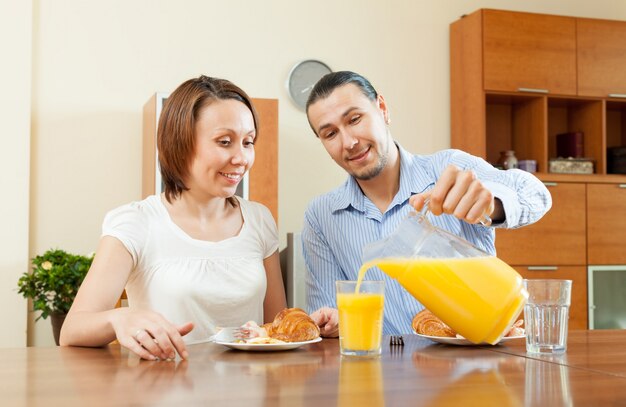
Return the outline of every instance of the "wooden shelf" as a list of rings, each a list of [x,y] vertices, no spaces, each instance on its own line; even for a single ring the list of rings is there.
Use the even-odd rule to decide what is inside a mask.
[[[556,146],[556,138],[557,134],[572,132],[583,132],[584,157],[594,160],[595,172],[599,174],[606,174],[606,150],[604,138],[604,104],[603,100],[593,99],[554,97],[549,97],[547,121],[548,127],[548,158],[554,158],[558,157]]]
[[[485,98],[486,102],[486,153],[480,154],[492,163],[497,163],[501,151],[508,150],[515,150],[518,160],[532,159],[537,161],[539,171],[547,169],[547,149],[545,124],[546,120],[546,97],[539,96],[515,94],[487,93]]]
[[[568,174],[546,173],[536,173],[535,176],[545,182],[573,182],[607,184],[626,184],[626,175],[610,174],[601,175],[595,174]]]

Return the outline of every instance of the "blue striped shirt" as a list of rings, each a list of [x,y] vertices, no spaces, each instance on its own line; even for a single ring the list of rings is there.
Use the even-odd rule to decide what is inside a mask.
[[[325,306],[336,308],[335,280],[356,280],[362,262],[362,250],[365,245],[384,238],[393,232],[412,208],[408,203],[410,196],[432,188],[440,175],[450,163],[462,169],[472,170],[485,186],[502,202],[506,217],[503,223],[489,227],[469,224],[449,215],[431,216],[430,220],[434,225],[464,238],[482,250],[495,255],[495,227],[517,228],[538,221],[551,208],[551,197],[544,184],[531,174],[520,170],[497,170],[482,159],[457,150],[444,150],[431,155],[412,155],[399,146],[400,155],[400,185],[397,193],[386,211],[382,213],[362,192],[355,179],[350,176],[342,186],[313,200],[307,208],[302,235],[303,254],[307,268],[307,302],[310,312]],[[377,268],[372,268],[367,272],[366,280],[385,280],[385,313],[383,330],[385,334],[402,334],[412,332],[411,323],[413,316],[424,307],[394,280]]]

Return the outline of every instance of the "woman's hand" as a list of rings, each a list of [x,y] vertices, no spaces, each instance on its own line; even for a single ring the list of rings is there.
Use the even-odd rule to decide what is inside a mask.
[[[112,325],[119,343],[145,360],[174,359],[177,353],[184,359],[188,359],[188,353],[182,337],[189,333],[193,328],[193,323],[189,322],[179,326],[175,326],[159,314],[151,311],[135,311],[128,308],[116,310]]]
[[[313,320],[320,328],[320,332],[321,336],[326,337],[339,337],[339,323],[338,310],[334,308],[327,307],[323,307],[310,314],[310,316]]]

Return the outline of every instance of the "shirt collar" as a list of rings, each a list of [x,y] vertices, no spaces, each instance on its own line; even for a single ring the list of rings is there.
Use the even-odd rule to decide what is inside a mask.
[[[412,195],[423,192],[434,185],[436,178],[430,170],[430,166],[426,165],[425,157],[411,154],[396,143],[398,147],[400,155],[400,184],[398,192],[394,198],[390,207],[401,204],[408,200]]]
[[[339,189],[337,198],[333,203],[331,209],[333,213],[340,210],[344,210],[351,206],[357,210],[364,213],[366,212],[365,205],[365,196],[361,190],[360,187],[353,176],[349,176],[343,186]]]
[[[422,192],[430,188],[436,180],[433,174],[429,171],[429,167],[420,162],[424,160],[424,156],[414,156],[401,147],[397,142],[396,144],[399,150],[400,164],[400,187],[389,208],[399,204],[402,204],[409,199],[411,195]],[[346,209],[350,206],[359,211],[365,213],[366,211],[365,196],[361,190],[356,180],[353,176],[349,176],[343,186],[339,188],[339,193],[331,208],[332,212]]]

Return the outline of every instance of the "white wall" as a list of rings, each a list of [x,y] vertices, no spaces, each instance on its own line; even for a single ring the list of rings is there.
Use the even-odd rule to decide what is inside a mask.
[[[0,213],[2,217],[0,237],[0,310],[2,310],[2,335],[0,335],[0,347],[21,347],[26,345],[26,327],[27,303],[16,291],[18,277],[28,269],[29,193],[31,75],[31,59],[32,5],[30,1],[18,2],[10,0],[0,0],[0,88],[4,94],[0,98],[0,177]]]
[[[255,97],[277,98],[280,102],[279,223],[282,246],[287,232],[300,230],[306,203],[313,197],[341,184],[346,177],[330,159],[309,129],[304,114],[290,103],[284,85],[289,70],[298,60],[318,57],[336,70],[350,69],[365,74],[385,97],[391,109],[393,133],[396,139],[412,152],[427,153],[449,146],[449,106],[448,27],[461,15],[485,7],[626,20],[625,2],[610,0],[550,0],[501,0],[389,1],[357,0],[303,2],[284,0],[249,1],[169,0],[57,0],[53,1],[35,0],[33,30],[32,175],[30,257],[53,246],[85,254],[95,250],[104,213],[113,207],[140,198],[141,154],[141,108],[154,91],[170,91],[184,80],[201,73],[229,78]],[[29,342],[36,345],[51,343],[49,322],[38,323]],[[26,35],[19,42],[27,46]],[[29,205],[22,195],[20,204]]]

